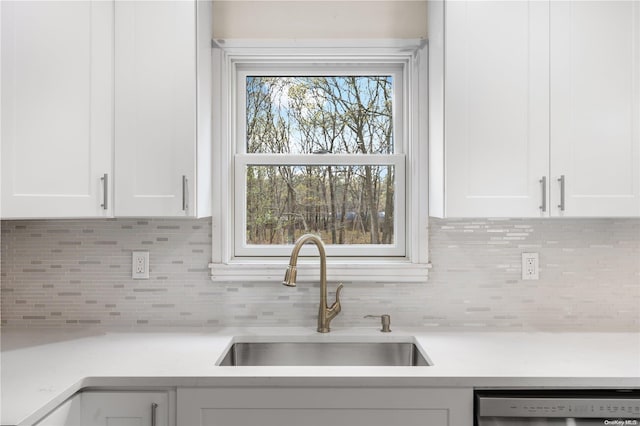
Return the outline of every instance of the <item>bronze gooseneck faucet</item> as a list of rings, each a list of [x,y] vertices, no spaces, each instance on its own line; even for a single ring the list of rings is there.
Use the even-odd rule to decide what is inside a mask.
[[[336,300],[331,307],[327,307],[327,293],[326,270],[326,254],[324,245],[322,241],[318,236],[311,234],[304,234],[295,243],[290,257],[290,261],[284,277],[283,284],[287,286],[296,287],[297,263],[298,256],[300,250],[304,244],[309,243],[315,244],[318,250],[320,258],[320,300],[317,331],[321,333],[326,333],[330,331],[330,323],[332,319],[336,317],[341,310],[340,295],[343,285],[339,285],[336,291]]]

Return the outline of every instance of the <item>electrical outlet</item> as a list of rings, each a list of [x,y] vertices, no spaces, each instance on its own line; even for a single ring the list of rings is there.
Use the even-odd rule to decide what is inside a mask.
[[[149,251],[133,251],[132,254],[132,279],[149,279]]]
[[[522,280],[539,280],[539,257],[538,253],[522,253]]]

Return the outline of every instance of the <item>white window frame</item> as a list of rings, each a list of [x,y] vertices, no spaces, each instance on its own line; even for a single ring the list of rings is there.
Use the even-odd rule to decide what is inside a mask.
[[[396,209],[393,247],[364,245],[358,246],[358,256],[349,256],[343,247],[328,244],[327,277],[331,280],[379,282],[426,282],[429,267],[427,240],[428,211],[427,102],[427,60],[425,43],[420,40],[297,42],[226,41],[213,48],[213,165],[212,264],[212,281],[262,281],[281,280],[292,246],[264,247],[247,247],[244,243],[245,233],[243,229],[246,197],[236,195],[236,186],[245,184],[245,167],[260,158],[268,163],[277,157],[277,164],[309,165],[393,164],[396,171],[396,186],[395,197]],[[307,75],[312,69],[315,74],[340,75],[340,68],[345,75],[367,75],[363,70],[370,66],[370,75],[393,75],[402,82],[402,93],[394,95],[394,102],[399,102],[401,122],[397,122],[394,110],[394,127],[397,133],[393,143],[399,144],[391,155],[359,154],[354,164],[353,155],[308,155],[246,154],[244,144],[244,118],[238,112],[244,103],[244,86],[247,75],[297,75]],[[318,279],[318,258],[300,259],[297,278],[301,281]],[[315,248],[306,246],[304,254],[316,256]],[[394,72],[380,72],[387,68]]]
[[[242,62],[237,64],[236,99],[235,117],[231,120],[235,123],[236,135],[231,139],[235,144],[234,167],[234,199],[235,208],[234,235],[235,253],[236,257],[287,256],[291,253],[292,245],[250,245],[246,243],[246,196],[240,196],[246,189],[246,169],[248,165],[336,166],[393,165],[395,172],[394,213],[394,243],[389,245],[375,244],[326,245],[327,256],[354,256],[367,257],[376,256],[381,257],[406,256],[405,231],[405,161],[403,137],[406,124],[404,120],[404,67],[399,64],[390,64],[383,62],[360,64],[343,63],[318,65],[307,61],[285,65],[261,61],[250,63]],[[393,154],[285,154],[266,154],[246,153],[246,80],[248,76],[283,76],[345,76],[354,75],[363,76],[390,75],[393,79],[393,108],[394,150]],[[308,255],[313,251],[311,247],[304,247],[302,253]]]

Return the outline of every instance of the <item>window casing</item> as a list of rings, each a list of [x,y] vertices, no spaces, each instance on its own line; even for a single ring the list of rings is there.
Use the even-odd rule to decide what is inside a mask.
[[[226,43],[224,48],[214,48],[214,175],[213,256],[211,267],[213,280],[267,280],[274,274],[279,277],[291,251],[291,244],[282,245],[252,244],[247,242],[247,166],[362,166],[367,165],[390,166],[394,172],[393,242],[385,244],[331,244],[325,240],[328,257],[328,278],[349,281],[425,281],[428,267],[426,226],[427,216],[426,73],[426,54],[418,42],[404,41],[385,45],[343,46],[338,49],[315,46],[288,46],[261,48],[240,43]],[[393,82],[393,151],[388,153],[345,154],[319,153],[292,154],[247,152],[246,85],[248,76],[369,76],[390,76]],[[301,268],[300,279],[317,277],[317,259],[308,259],[308,268]],[[315,248],[310,246],[303,251],[303,255],[316,256]]]

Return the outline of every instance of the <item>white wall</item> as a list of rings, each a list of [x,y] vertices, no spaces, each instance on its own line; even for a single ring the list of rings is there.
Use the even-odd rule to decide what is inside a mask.
[[[363,38],[427,38],[427,1],[419,1],[388,0],[382,1],[333,1],[297,0],[295,1],[214,1],[213,12],[214,39],[238,38],[261,39],[303,38],[309,39],[330,38],[346,39]]]

